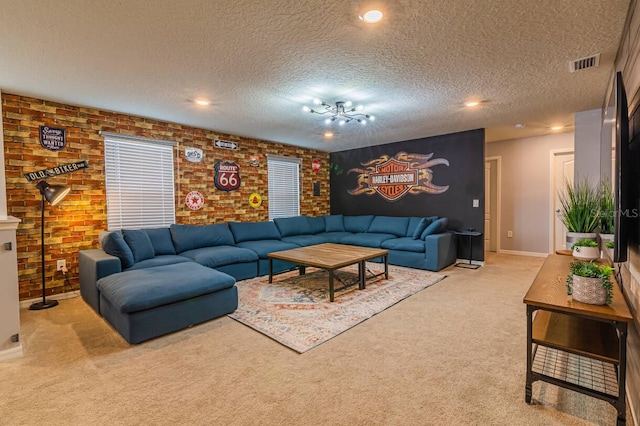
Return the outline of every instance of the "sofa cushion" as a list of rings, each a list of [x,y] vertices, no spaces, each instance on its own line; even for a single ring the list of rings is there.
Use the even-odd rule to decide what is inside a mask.
[[[156,256],[161,255],[175,255],[176,253],[171,236],[170,228],[152,228],[148,229],[143,229],[148,235],[150,239]]]
[[[343,220],[343,215],[329,215],[324,217],[325,223],[325,232],[345,232]]]
[[[379,248],[381,247],[383,241],[397,238],[394,234],[372,233],[360,233],[358,234],[354,234],[341,238],[340,241],[341,244],[348,244],[366,247]]]
[[[319,216],[321,217],[307,217],[308,222],[311,229],[311,233],[316,234],[327,231],[326,230],[325,217]]]
[[[404,217],[375,216],[370,224],[367,232],[374,233],[382,233],[393,234],[399,237],[405,237],[409,219],[410,218]]]
[[[428,235],[440,233],[445,230],[445,229],[448,224],[448,218],[439,218],[428,225],[422,233],[420,238],[423,240]]]
[[[357,233],[362,233],[367,232],[370,225],[374,217],[373,215],[363,215],[359,216],[344,216],[343,220],[344,222],[344,230],[348,232]]]
[[[345,237],[352,236],[353,236],[353,234],[348,232],[324,232],[322,233],[316,234],[315,236],[322,238],[322,239],[324,243],[340,243],[341,239]]]
[[[326,238],[320,235],[294,235],[296,236],[283,237],[282,240],[283,242],[292,243],[301,246],[305,246],[321,244],[327,242]]]
[[[136,312],[216,292],[234,286],[236,280],[231,276],[193,262],[176,264],[121,272],[99,279],[97,284],[102,296],[106,298],[115,308],[124,313]]]
[[[259,241],[246,241],[235,244],[238,247],[246,248],[251,250],[258,254],[261,259],[266,259],[268,254],[272,252],[286,250],[290,249],[299,248],[300,246],[296,244],[284,242],[279,240],[263,240]]]
[[[277,227],[280,233],[281,237],[285,237],[299,235],[307,235],[313,233],[309,224],[307,217],[301,216],[296,217],[282,218],[276,218],[273,220]]]
[[[194,225],[186,225],[172,224],[170,227],[171,236],[177,253],[204,247],[208,247],[224,245],[234,245],[234,241],[233,236],[226,224],[216,224],[200,226]]]
[[[263,222],[230,222],[229,227],[232,233],[236,243],[248,241],[271,240],[280,240],[281,236],[274,222],[267,221]]]
[[[425,244],[423,240],[417,240],[412,237],[400,237],[402,238],[397,238],[386,240],[382,242],[382,248],[390,250],[407,251],[412,252],[425,253]]]
[[[127,270],[134,270],[166,265],[171,265],[179,263],[192,262],[192,260],[186,257],[179,255],[160,255],[152,258],[144,260],[137,262],[130,268]]]
[[[244,248],[232,246],[216,246],[212,247],[206,247],[183,252],[180,254],[204,266],[213,268],[230,264],[251,262],[258,260],[258,256],[254,251]]]
[[[130,248],[119,233],[115,232],[106,232],[101,240],[101,248],[108,254],[119,258],[121,263],[122,269],[130,268],[135,262],[133,254]]]
[[[122,230],[123,237],[131,249],[135,262],[139,262],[143,260],[150,259],[155,256],[154,249],[148,234],[142,230]]]

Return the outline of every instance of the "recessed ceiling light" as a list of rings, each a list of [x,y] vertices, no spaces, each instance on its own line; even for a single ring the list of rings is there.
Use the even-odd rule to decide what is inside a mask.
[[[331,131],[327,131],[324,133],[324,137],[327,138],[332,138],[334,135],[335,134]]]
[[[359,18],[366,23],[376,23],[383,19],[383,15],[382,11],[375,9],[371,10],[369,10],[360,15]]]
[[[199,105],[203,106],[207,106],[211,103],[207,100],[201,99],[194,101]]]
[[[551,130],[554,131],[558,131],[563,129],[565,127],[563,126],[555,126],[551,127]]]
[[[464,105],[467,107],[474,107],[479,105],[481,103],[478,101],[468,101],[467,103],[466,101]]]

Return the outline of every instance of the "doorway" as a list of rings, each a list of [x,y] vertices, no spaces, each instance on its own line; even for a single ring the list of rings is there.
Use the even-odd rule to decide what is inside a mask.
[[[567,229],[560,219],[559,214],[561,207],[559,196],[560,193],[564,193],[567,184],[572,184],[574,179],[574,150],[560,150],[551,152],[550,203],[551,208],[550,215],[550,241],[549,252],[554,253],[558,250],[565,250]]]
[[[499,237],[500,233],[500,190],[501,168],[501,157],[487,157],[485,160],[485,223],[484,225],[485,251],[490,252],[498,252],[500,245]]]

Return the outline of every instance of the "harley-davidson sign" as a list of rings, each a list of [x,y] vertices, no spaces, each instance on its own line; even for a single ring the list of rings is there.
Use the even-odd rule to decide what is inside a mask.
[[[393,158],[385,155],[373,160],[363,163],[364,169],[359,168],[351,169],[348,173],[355,172],[359,173],[357,187],[347,192],[352,195],[371,195],[378,194],[388,201],[396,201],[408,193],[415,195],[424,193],[439,194],[448,190],[449,186],[439,186],[432,183],[433,173],[431,166],[443,164],[448,166],[449,162],[445,159],[431,159],[434,153],[425,155],[419,154],[408,154],[404,152],[399,152]]]
[[[241,183],[239,166],[233,162],[228,162],[218,161],[214,167],[215,173],[214,184],[218,189],[226,191],[232,191],[238,189]]]

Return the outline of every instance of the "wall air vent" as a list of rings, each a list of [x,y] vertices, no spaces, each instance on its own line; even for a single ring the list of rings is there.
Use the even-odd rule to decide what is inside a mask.
[[[574,72],[599,66],[600,54],[596,54],[591,56],[570,61],[570,72]]]

